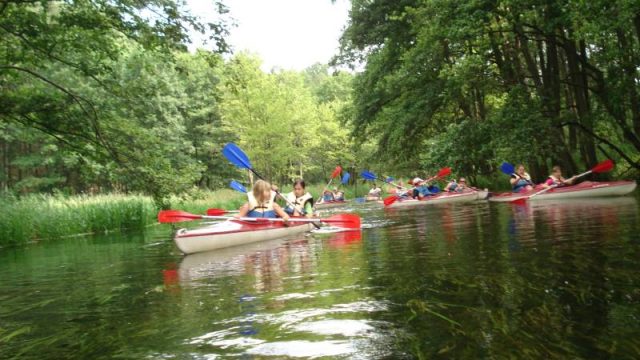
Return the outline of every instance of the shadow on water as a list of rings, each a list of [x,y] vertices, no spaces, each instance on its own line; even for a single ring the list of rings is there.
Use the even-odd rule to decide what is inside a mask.
[[[156,228],[143,235],[119,235],[61,240],[0,253],[0,358],[173,358],[209,358],[217,356],[252,358],[312,357],[373,358],[632,358],[640,356],[640,270],[640,231],[637,201],[629,198],[553,202],[542,201],[520,206],[482,203],[466,205],[384,210],[371,205],[360,209],[365,223],[362,232],[321,232],[182,257],[170,241],[168,228]]]

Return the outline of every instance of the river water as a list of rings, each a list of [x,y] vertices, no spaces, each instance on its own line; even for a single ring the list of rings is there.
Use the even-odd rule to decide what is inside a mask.
[[[523,206],[484,203],[390,210],[367,206],[352,209],[362,215],[365,227],[361,232],[317,233],[183,257],[171,242],[172,228],[155,226],[145,233],[74,238],[44,242],[17,249],[0,249],[0,358],[29,358],[48,359],[81,358],[182,359],[354,358],[359,359],[392,358],[640,358],[640,215],[635,197],[533,203]]]

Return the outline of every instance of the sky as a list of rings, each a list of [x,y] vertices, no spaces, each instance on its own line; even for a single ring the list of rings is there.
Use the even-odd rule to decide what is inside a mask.
[[[230,28],[229,42],[234,52],[247,51],[257,54],[264,61],[262,69],[267,72],[274,68],[301,70],[317,62],[326,63],[337,53],[341,33],[347,23],[350,0],[336,0],[334,4],[329,0],[227,0],[223,2],[229,7],[231,16],[237,25]],[[194,15],[202,17],[206,21],[215,21],[210,0],[186,0]],[[195,40],[196,45],[200,42]]]

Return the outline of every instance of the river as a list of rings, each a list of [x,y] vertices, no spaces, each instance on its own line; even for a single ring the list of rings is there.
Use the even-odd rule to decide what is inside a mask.
[[[15,249],[0,249],[0,358],[54,359],[73,358],[177,359],[342,358],[366,359],[387,358],[640,358],[640,220],[638,203],[634,197],[533,203],[523,206],[484,203],[390,210],[367,206],[352,209],[363,216],[364,229],[360,232],[317,233],[183,257],[171,242],[172,228],[158,225],[141,234],[117,234],[46,241]]]

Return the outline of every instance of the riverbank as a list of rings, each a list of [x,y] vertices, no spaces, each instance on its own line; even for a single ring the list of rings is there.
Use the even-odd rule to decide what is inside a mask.
[[[92,234],[142,229],[157,222],[157,213],[159,209],[149,196],[130,194],[103,194],[101,195],[77,195],[73,196],[51,195],[31,195],[23,197],[0,197],[0,204],[4,214],[0,218],[0,246],[9,246],[23,244],[33,241],[47,240],[84,234]],[[220,190],[212,192],[198,192],[197,196],[183,196],[170,199],[171,206],[195,213],[204,213],[208,207],[235,208],[244,202],[243,196],[230,190]]]

